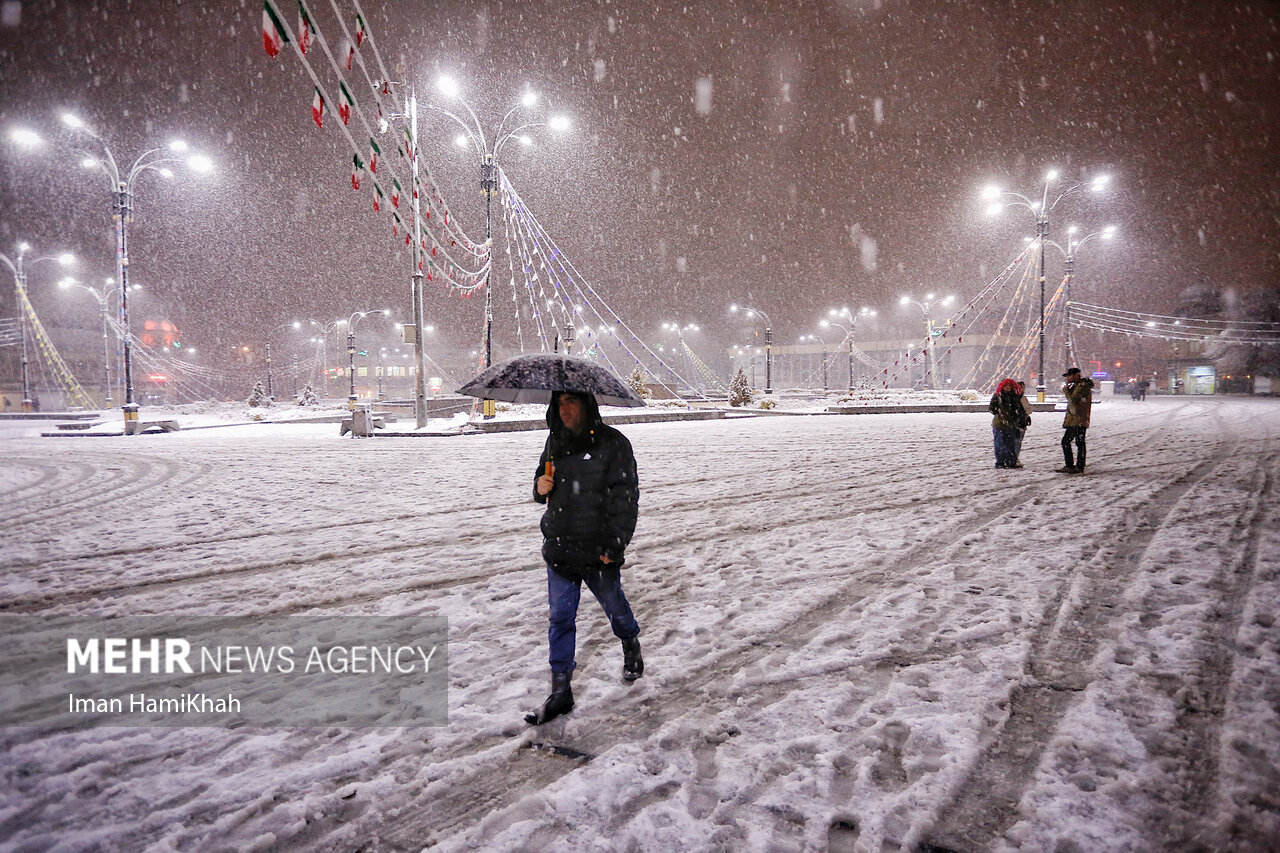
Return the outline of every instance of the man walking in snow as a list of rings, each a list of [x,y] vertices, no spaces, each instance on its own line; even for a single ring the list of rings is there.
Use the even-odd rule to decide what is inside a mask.
[[[542,553],[547,565],[551,694],[536,712],[526,715],[526,721],[536,726],[570,711],[574,704],[570,682],[575,665],[576,617],[583,581],[608,615],[613,632],[621,641],[624,659],[622,677],[630,683],[644,674],[639,640],[639,628],[622,589],[620,570],[637,521],[639,492],[636,463],[630,442],[617,430],[602,423],[596,399],[590,394],[556,393],[547,410],[547,421],[550,432],[535,475],[534,500],[548,505],[540,523],[544,539]]]
[[[1082,473],[1085,467],[1086,447],[1086,432],[1090,422],[1093,380],[1083,377],[1078,367],[1072,367],[1062,376],[1067,380],[1063,387],[1062,392],[1067,402],[1066,413],[1063,424],[1065,432],[1061,441],[1065,462],[1065,466],[1056,470],[1061,473]],[[1076,455],[1073,461],[1071,445],[1074,441],[1076,449]]]

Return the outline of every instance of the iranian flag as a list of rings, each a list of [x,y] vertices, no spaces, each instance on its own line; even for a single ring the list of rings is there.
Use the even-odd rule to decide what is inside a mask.
[[[365,22],[361,15],[357,12],[356,19],[356,24],[355,43],[356,47],[362,46],[363,41],[367,38],[367,30]]]
[[[318,127],[323,127],[323,120],[325,113],[325,101],[323,96],[318,88],[316,88],[313,100],[313,119]]]
[[[375,191],[373,197],[373,208],[374,212],[380,212],[381,204],[384,199],[384,194],[379,185],[375,183],[374,188]]]
[[[340,98],[338,108],[338,113],[340,118],[344,125],[348,125],[354,100],[344,83],[340,82]]]
[[[341,43],[339,55],[347,70],[351,70],[353,59],[355,52],[355,46],[350,40],[344,37]]]
[[[399,180],[393,178],[391,200],[394,208],[398,209],[401,195],[401,186],[398,181]]]
[[[353,157],[353,169],[351,179],[352,188],[356,191],[360,189],[364,171],[364,164],[357,153]]]
[[[300,51],[305,54],[310,47],[313,37],[317,35],[317,31],[303,2],[299,0],[298,46]]]
[[[370,146],[371,152],[369,168],[369,172],[376,174],[378,164],[378,160],[380,153],[380,149],[376,142],[373,138],[370,138]]]
[[[283,45],[288,39],[285,34],[284,27],[277,14],[270,0],[264,0],[263,15],[263,41],[266,52],[271,58],[277,56]]]
[[[403,221],[398,213],[393,213],[393,236],[398,236],[399,227],[403,226]]]

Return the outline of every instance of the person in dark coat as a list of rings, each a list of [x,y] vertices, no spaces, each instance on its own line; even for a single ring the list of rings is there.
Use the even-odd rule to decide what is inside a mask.
[[[536,726],[567,712],[574,706],[570,680],[575,667],[576,618],[583,581],[609,617],[613,632],[621,641],[624,659],[623,676],[629,683],[643,674],[638,625],[622,589],[620,571],[637,522],[639,492],[636,462],[629,440],[617,430],[602,423],[596,398],[588,394],[556,393],[547,410],[547,421],[550,432],[535,475],[534,500],[548,505],[540,523],[544,539],[542,553],[547,566],[549,613],[549,659],[552,676],[552,692],[539,710],[526,716],[526,721]]]
[[[1020,431],[1025,429],[1030,420],[1024,409],[1017,382],[1010,378],[1003,379],[989,402],[989,410],[993,416],[992,426],[996,468],[1014,468],[1019,467],[1017,456],[1020,444],[1019,435]]]
[[[1093,382],[1090,378],[1084,377],[1078,367],[1072,367],[1062,375],[1066,382],[1062,389],[1067,405],[1063,425],[1064,433],[1061,443],[1065,462],[1065,466],[1056,470],[1060,473],[1083,474],[1086,457],[1086,431],[1090,424]],[[1072,453],[1072,442],[1077,450],[1074,460]]]

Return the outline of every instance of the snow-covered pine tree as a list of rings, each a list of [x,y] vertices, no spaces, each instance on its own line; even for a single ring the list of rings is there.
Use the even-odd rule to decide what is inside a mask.
[[[298,406],[318,406],[320,401],[311,384],[307,383],[304,387],[297,400]]]
[[[267,407],[271,406],[272,400],[267,394],[262,382],[258,381],[255,385],[246,403],[251,407],[256,407],[260,406]]]
[[[642,399],[647,399],[652,396],[652,392],[648,389],[647,377],[642,367],[638,364],[628,378],[627,383],[630,388]]]
[[[728,394],[728,402],[731,407],[739,407],[749,404],[753,399],[753,395],[743,368],[740,367],[730,384]]]

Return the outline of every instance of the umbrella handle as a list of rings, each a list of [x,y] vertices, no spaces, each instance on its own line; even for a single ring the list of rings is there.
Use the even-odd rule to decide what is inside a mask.
[[[553,464],[551,460],[548,460],[545,464],[545,476],[553,476]]]

